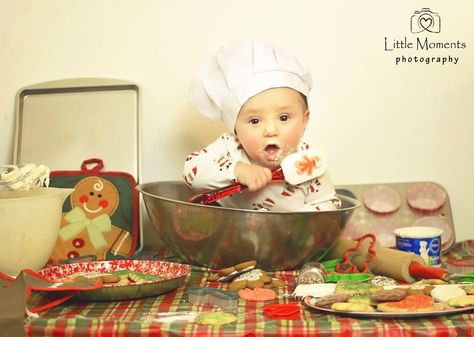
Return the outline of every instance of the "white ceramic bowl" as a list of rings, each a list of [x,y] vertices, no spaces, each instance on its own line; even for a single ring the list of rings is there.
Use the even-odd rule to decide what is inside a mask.
[[[16,277],[22,269],[32,269],[37,271],[45,266],[53,250],[58,234],[61,222],[62,206],[65,199],[73,190],[65,188],[39,188],[29,191],[0,191],[0,272]]]

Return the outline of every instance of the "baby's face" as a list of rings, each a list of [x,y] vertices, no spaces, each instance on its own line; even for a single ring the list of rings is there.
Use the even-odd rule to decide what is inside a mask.
[[[300,93],[290,88],[283,87],[281,88],[274,88],[266,90],[250,98],[242,107],[236,120],[235,129],[238,138],[244,149],[249,156],[256,164],[273,169],[278,167],[286,156],[296,151],[299,142],[304,133],[309,117],[309,112]]]

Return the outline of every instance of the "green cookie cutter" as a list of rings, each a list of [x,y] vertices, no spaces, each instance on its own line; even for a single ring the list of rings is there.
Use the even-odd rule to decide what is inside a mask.
[[[372,277],[372,274],[364,273],[330,273],[326,275],[326,283],[337,283],[338,281],[345,280],[349,280],[359,282],[365,282],[369,281]]]

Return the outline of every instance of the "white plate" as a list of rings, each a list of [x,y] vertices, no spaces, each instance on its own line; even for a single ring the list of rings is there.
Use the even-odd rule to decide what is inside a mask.
[[[310,308],[328,314],[349,316],[359,318],[394,318],[398,319],[407,318],[423,318],[443,315],[465,313],[473,310],[474,306],[469,307],[449,309],[437,311],[408,312],[383,312],[379,311],[367,312],[358,312],[354,311],[350,312],[337,311],[329,308],[325,308],[317,306],[313,303],[318,299],[313,297],[307,296],[304,300],[305,305]]]

